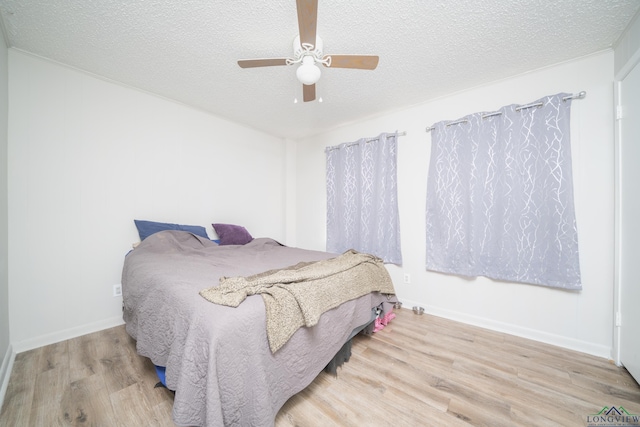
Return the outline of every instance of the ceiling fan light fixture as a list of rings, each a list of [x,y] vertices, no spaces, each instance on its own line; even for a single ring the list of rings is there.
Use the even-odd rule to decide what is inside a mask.
[[[321,73],[319,67],[315,65],[315,59],[311,56],[304,56],[302,63],[296,71],[296,75],[299,81],[303,84],[308,85],[312,85],[316,83],[320,79]]]

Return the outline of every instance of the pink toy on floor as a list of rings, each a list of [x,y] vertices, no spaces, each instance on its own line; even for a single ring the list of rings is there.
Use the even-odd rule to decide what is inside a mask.
[[[396,317],[396,315],[390,309],[385,315],[381,317],[377,317],[374,322],[374,328],[373,332],[377,332],[383,329],[390,321]]]

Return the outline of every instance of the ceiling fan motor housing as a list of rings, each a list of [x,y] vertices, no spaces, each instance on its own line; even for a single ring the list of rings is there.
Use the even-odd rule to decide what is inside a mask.
[[[294,57],[297,62],[300,58],[305,55],[312,55],[316,60],[321,61],[323,56],[323,44],[322,39],[318,36],[316,36],[316,41],[315,45],[312,50],[308,50],[303,47],[300,42],[300,37],[299,35],[293,40],[293,45]]]

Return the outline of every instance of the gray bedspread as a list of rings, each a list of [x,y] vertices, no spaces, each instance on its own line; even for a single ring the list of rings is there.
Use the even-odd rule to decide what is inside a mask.
[[[199,296],[199,290],[216,285],[222,276],[247,276],[300,263],[333,258],[336,254],[285,247],[270,238],[259,238],[244,246],[219,246],[212,242],[186,232],[166,231],[151,235],[126,257],[122,277],[126,330],[137,342],[138,353],[151,359],[154,364],[166,367],[166,386],[175,391],[173,417],[175,424],[183,426],[272,426],[278,411],[288,398],[305,388],[322,370],[346,341],[353,329],[368,322],[372,308],[396,300],[375,292],[346,302],[324,313],[313,328],[302,327],[274,354],[270,350],[266,332],[264,302],[259,295],[248,296],[237,308],[214,304]]]

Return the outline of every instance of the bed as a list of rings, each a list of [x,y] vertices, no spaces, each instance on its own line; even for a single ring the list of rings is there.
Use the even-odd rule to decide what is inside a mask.
[[[389,312],[396,301],[393,293],[373,291],[340,304],[320,315],[315,326],[301,326],[274,351],[271,339],[267,332],[267,310],[262,294],[250,294],[236,307],[213,303],[202,296],[201,292],[233,278],[264,277],[264,272],[276,272],[297,265],[312,265],[332,262],[341,255],[287,247],[270,238],[258,238],[242,245],[220,245],[204,237],[187,231],[169,230],[150,235],[125,257],[122,280],[123,290],[123,314],[128,334],[135,339],[138,353],[150,359],[155,365],[165,367],[165,385],[175,391],[173,420],[179,426],[272,426],[278,411],[289,398],[309,385],[348,341],[354,333],[372,321],[372,310]],[[390,282],[387,271],[383,267],[379,274],[383,279]],[[349,281],[341,284],[349,288]]]

